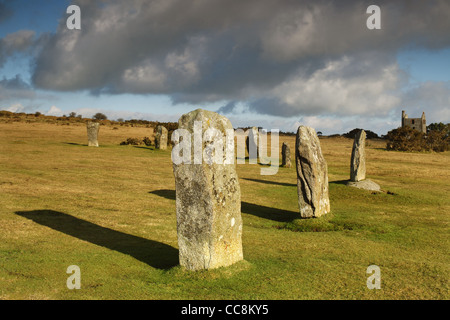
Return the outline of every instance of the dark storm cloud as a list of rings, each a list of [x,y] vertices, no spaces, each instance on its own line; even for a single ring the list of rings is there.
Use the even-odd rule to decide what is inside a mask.
[[[8,6],[8,1],[6,0],[0,0],[0,23],[4,22],[5,21],[10,18],[13,14],[13,10]]]
[[[256,112],[286,116],[331,112],[338,114],[364,113],[378,107],[385,114],[400,102],[393,92],[401,87],[404,77],[395,60],[397,50],[407,47],[443,48],[450,45],[450,2],[445,0],[425,1],[417,0],[377,1],[382,11],[382,29],[374,31],[366,29],[366,9],[373,1],[357,1],[203,0],[164,0],[96,1],[81,0],[72,2],[80,6],[82,13],[82,31],[68,30],[63,19],[57,33],[48,39],[36,60],[32,82],[39,88],[64,91],[88,90],[96,94],[107,93],[168,94],[175,103],[198,103],[222,101],[242,101],[250,103],[250,109]],[[221,111],[232,112],[235,108],[230,104]]]
[[[29,84],[24,81],[18,74],[13,78],[4,78],[0,80],[0,101],[4,102],[5,101],[17,100],[24,99],[33,99],[37,96],[34,91]]]
[[[35,42],[34,38],[35,32],[31,30],[22,30],[6,35],[5,37],[0,39],[0,69],[8,58],[16,53],[20,52],[24,52],[28,50],[33,46]]]

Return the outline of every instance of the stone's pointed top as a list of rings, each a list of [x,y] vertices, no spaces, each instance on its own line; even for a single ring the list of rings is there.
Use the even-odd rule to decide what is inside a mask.
[[[300,133],[307,133],[308,136],[317,136],[316,130],[313,128],[308,126],[300,125],[298,128],[297,132]]]
[[[356,133],[355,138],[356,139],[364,139],[366,138],[366,134],[365,130],[362,129]]]

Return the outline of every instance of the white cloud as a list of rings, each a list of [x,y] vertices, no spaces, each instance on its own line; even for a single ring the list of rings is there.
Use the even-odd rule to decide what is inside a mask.
[[[7,108],[6,111],[14,112],[17,113],[24,112],[25,108],[24,106],[19,103],[15,103],[17,104],[14,104]]]
[[[358,115],[377,116],[387,116],[391,110],[399,105],[401,101],[401,89],[406,77],[395,62],[386,63],[386,58],[371,54],[365,54],[363,58],[359,56],[344,56],[338,59],[329,61],[322,67],[308,74],[300,68],[295,75],[283,82],[266,93],[264,98],[251,102],[250,109],[258,113],[283,116],[328,114],[346,116]]]
[[[45,113],[46,115],[53,116],[62,116],[64,114],[63,111],[55,106],[51,106],[49,110],[46,112]]]

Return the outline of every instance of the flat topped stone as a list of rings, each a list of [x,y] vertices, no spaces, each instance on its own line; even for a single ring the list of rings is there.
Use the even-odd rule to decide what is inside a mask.
[[[230,265],[243,259],[242,242],[242,226],[240,188],[234,162],[230,164],[213,162],[208,164],[204,161],[196,164],[192,157],[190,163],[172,164],[175,178],[176,193],[177,228],[180,264],[187,269],[191,270],[210,269]],[[178,127],[182,132],[194,133],[191,137],[185,135],[182,140],[174,141],[174,149],[176,149],[179,143],[186,143],[185,139],[190,139],[193,154],[196,148],[201,148],[202,154],[208,147],[210,142],[200,141],[201,145],[194,146],[195,138],[194,127],[198,129],[201,123],[201,135],[209,136],[204,132],[211,128],[217,129],[215,139],[220,139],[220,132],[225,137],[227,128],[233,132],[233,127],[228,119],[214,112],[198,109],[182,116],[179,120]],[[226,144],[224,140],[221,145],[225,148]]]
[[[347,184],[349,186],[361,189],[367,190],[380,192],[381,191],[380,186],[376,183],[368,179],[365,179],[365,180],[354,182],[356,181],[348,181]]]
[[[168,131],[164,126],[160,125],[159,124],[156,128],[155,133],[155,149],[157,149],[166,150],[168,145]]]
[[[98,134],[100,126],[100,123],[96,122],[88,121],[86,124],[87,128],[88,142],[88,146],[93,147],[97,147],[99,146],[98,141]]]

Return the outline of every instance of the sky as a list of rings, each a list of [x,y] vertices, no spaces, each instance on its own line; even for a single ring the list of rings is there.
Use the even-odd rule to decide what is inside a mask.
[[[428,123],[450,121],[450,0],[344,1],[238,0],[0,0],[0,110],[31,113],[37,112],[59,116],[73,112],[88,118],[100,111],[112,119],[140,119],[158,121],[177,121],[182,114],[200,108],[217,112],[229,118],[234,127],[256,126],[294,133],[300,124],[310,126],[325,134],[345,133],[357,127],[383,134],[400,126],[401,111],[405,110],[410,117],[419,117],[425,112]],[[66,12],[69,5],[78,5],[81,11],[81,30],[69,30],[65,23],[71,15]],[[381,29],[368,30],[366,22],[372,16],[365,11],[373,3],[380,8]]]

